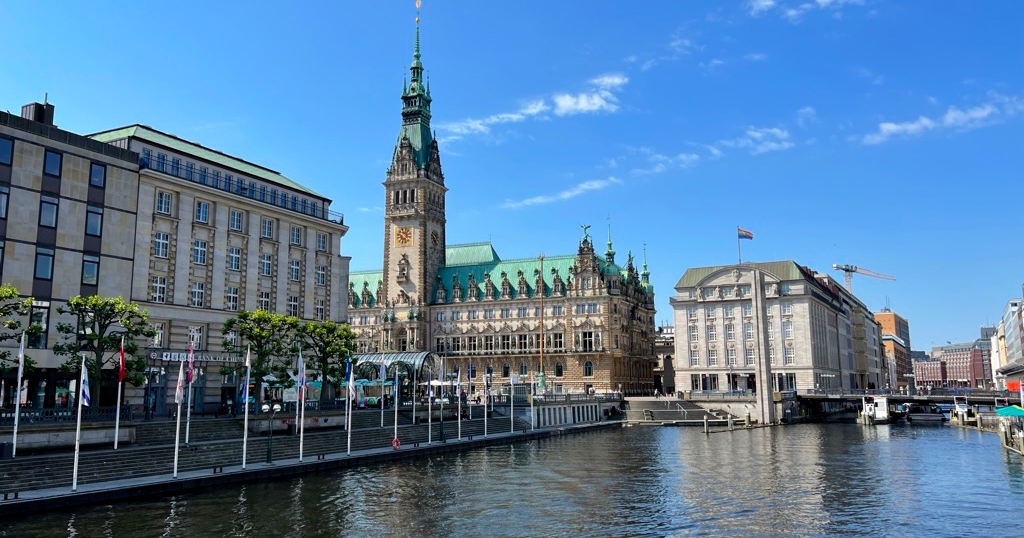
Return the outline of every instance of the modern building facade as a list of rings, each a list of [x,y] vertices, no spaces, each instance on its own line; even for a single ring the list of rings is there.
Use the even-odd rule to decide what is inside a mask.
[[[442,169],[439,147],[430,127],[432,96],[423,76],[418,28],[409,82],[403,88],[400,132],[384,182],[384,268],[352,273],[347,297],[350,323],[359,336],[358,345],[362,353],[385,351],[431,351],[444,355],[445,372],[434,372],[432,376],[456,374],[481,390],[485,374],[490,373],[494,386],[534,381],[540,390],[558,392],[621,391],[629,394],[654,393],[654,291],[646,264],[637,268],[631,254],[624,265],[617,264],[610,238],[604,256],[597,254],[587,225],[574,254],[502,260],[489,242],[454,245],[446,241],[446,178]]]
[[[302,320],[347,320],[347,307],[342,290],[347,289],[348,258],[340,254],[340,240],[347,231],[342,215],[330,209],[331,200],[293,181],[278,172],[146,126],[134,125],[89,135],[91,139],[138,155],[137,220],[132,241],[134,247],[133,268],[123,280],[131,285],[125,296],[145,308],[158,334],[147,350],[151,365],[149,395],[131,393],[141,404],[144,398],[158,415],[173,398],[177,369],[166,366],[186,358],[191,343],[199,372],[194,383],[196,412],[202,412],[207,405],[233,402],[238,379],[220,374],[221,368],[238,362],[242,357],[224,353],[224,340],[234,336],[221,334],[224,322],[244,310],[262,310],[294,316]]]
[[[138,155],[127,149],[113,147],[54,126],[54,105],[35,103],[24,106],[20,117],[0,111],[0,279],[16,287],[24,297],[34,297],[31,320],[45,327],[43,333],[28,339],[26,354],[36,362],[37,368],[25,374],[23,404],[33,407],[57,407],[69,404],[69,391],[74,389],[78,374],[58,370],[67,358],[53,354],[52,347],[62,339],[56,330],[57,322],[74,323],[72,318],[58,315],[57,309],[76,295],[130,296],[136,251],[135,236],[138,217]],[[6,372],[1,405],[8,405],[16,393],[16,371]],[[115,392],[101,389],[102,405],[113,404]],[[17,347],[17,342],[9,341],[5,345]]]
[[[1003,329],[1005,352],[1002,359],[1008,364],[1014,362],[1024,360],[1024,347],[1022,347],[1022,338],[1024,338],[1024,328],[1022,328],[1022,313],[1021,309],[1022,299],[1010,299],[1006,305],[1001,320],[1001,325]]]
[[[991,361],[991,337],[996,333],[992,328],[983,327],[979,338],[974,341],[947,344],[934,349],[930,360],[922,361],[914,361],[917,385],[921,387],[928,385],[935,387],[988,389],[994,386],[993,372]],[[926,368],[923,372],[917,368]],[[933,363],[941,363],[938,367]]]
[[[792,261],[689,268],[676,285],[676,295],[671,301],[674,313],[676,391],[761,390],[761,380],[770,379],[768,391],[784,391],[839,388],[877,388],[882,381],[877,324],[865,306],[828,276],[817,273]]]
[[[887,308],[874,314],[874,318],[878,322],[882,340],[883,352],[883,359],[888,368],[889,374],[885,382],[891,387],[901,388],[906,387],[910,384],[910,375],[913,374],[912,363],[909,353],[911,348],[909,323],[906,319]]]

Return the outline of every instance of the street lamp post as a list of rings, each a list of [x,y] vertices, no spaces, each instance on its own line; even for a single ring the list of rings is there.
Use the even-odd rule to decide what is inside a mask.
[[[272,462],[272,445],[273,423],[274,418],[277,412],[281,411],[281,404],[275,404],[271,405],[264,403],[261,410],[265,413],[269,413],[268,418],[268,439],[266,463],[271,464]]]

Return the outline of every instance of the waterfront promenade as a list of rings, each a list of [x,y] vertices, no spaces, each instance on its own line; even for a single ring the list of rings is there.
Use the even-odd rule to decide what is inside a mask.
[[[596,428],[621,426],[618,421],[589,422],[532,429],[528,421],[516,417],[514,431],[509,418],[496,415],[489,422],[485,437],[483,417],[462,420],[460,440],[458,420],[445,420],[443,442],[440,423],[399,424],[400,450],[392,448],[393,424],[388,422],[381,429],[379,411],[360,411],[353,414],[352,449],[348,454],[348,432],[341,429],[305,433],[303,462],[298,460],[299,436],[277,434],[272,438],[273,463],[267,463],[268,441],[265,436],[249,435],[246,470],[241,468],[241,429],[236,419],[206,419],[193,422],[194,431],[203,432],[190,446],[180,448],[178,478],[172,478],[173,445],[139,446],[83,451],[79,465],[79,487],[74,493],[70,486],[72,455],[66,452],[28,456],[0,462],[0,517],[101,503],[167,496],[207,489],[222,485],[289,477],[335,469],[418,457],[540,438]],[[153,428],[174,428],[174,422],[148,425]],[[239,432],[234,439],[225,439],[217,432]]]

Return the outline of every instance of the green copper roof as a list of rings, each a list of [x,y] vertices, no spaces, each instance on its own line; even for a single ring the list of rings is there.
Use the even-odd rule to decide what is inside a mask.
[[[794,261],[777,261],[773,262],[744,263],[740,266],[732,265],[701,267],[688,269],[677,283],[675,288],[685,288],[696,287],[706,278],[712,274],[722,270],[740,267],[753,267],[761,270],[783,281],[803,280],[804,276],[799,267]]]
[[[150,142],[180,153],[192,156],[247,175],[255,179],[261,179],[300,192],[326,200],[324,196],[290,179],[275,171],[177,137],[156,130],[147,126],[138,124],[89,135],[89,138],[106,143],[131,137]]]
[[[378,283],[383,281],[383,270],[373,270],[369,271],[349,272],[350,291],[356,292],[356,297],[355,306],[373,306],[376,304],[376,295],[378,287]],[[363,305],[362,295],[364,287],[370,291],[371,299],[368,304]]]
[[[426,167],[431,152],[432,144],[434,139],[430,127],[430,105],[431,101],[429,85],[424,86],[423,67],[421,60],[419,26],[417,22],[413,61],[410,67],[410,76],[408,86],[403,79],[403,90],[401,98],[403,102],[402,114],[403,122],[396,147],[401,144],[403,138],[408,138],[413,148],[416,159],[416,166],[421,169]]]
[[[526,280],[529,295],[534,297],[537,274],[540,270],[540,258],[526,258],[469,265],[441,268],[439,272],[440,281],[447,291],[447,300],[451,300],[451,293],[453,286],[453,276],[457,278],[466,298],[470,297],[469,275],[472,274],[476,282],[478,299],[482,298],[486,288],[485,274],[489,274],[495,289],[495,294],[500,295],[502,283],[502,272],[505,273],[511,285],[511,297],[518,297],[519,271]],[[569,269],[576,261],[576,255],[544,257],[544,281],[546,286],[545,295],[550,296],[554,277],[552,270],[556,270],[564,282],[570,277]]]
[[[498,255],[490,242],[480,242],[478,243],[472,243],[453,245],[448,245],[446,249],[446,263],[447,267],[468,265],[487,264],[492,264],[501,261]]]

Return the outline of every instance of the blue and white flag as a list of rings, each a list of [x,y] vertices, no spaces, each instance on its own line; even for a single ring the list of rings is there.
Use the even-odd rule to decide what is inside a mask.
[[[356,392],[354,386],[352,375],[352,369],[351,358],[346,359],[346,375],[348,390],[348,396],[350,400],[354,400],[356,397]]]
[[[86,360],[83,355],[82,370],[82,405],[86,406],[90,406],[91,402],[91,398],[88,379],[88,375],[86,367]]]
[[[304,395],[306,383],[306,374],[304,360],[300,349],[298,353],[298,371],[297,375],[298,379],[298,397],[301,401],[305,401]]]

